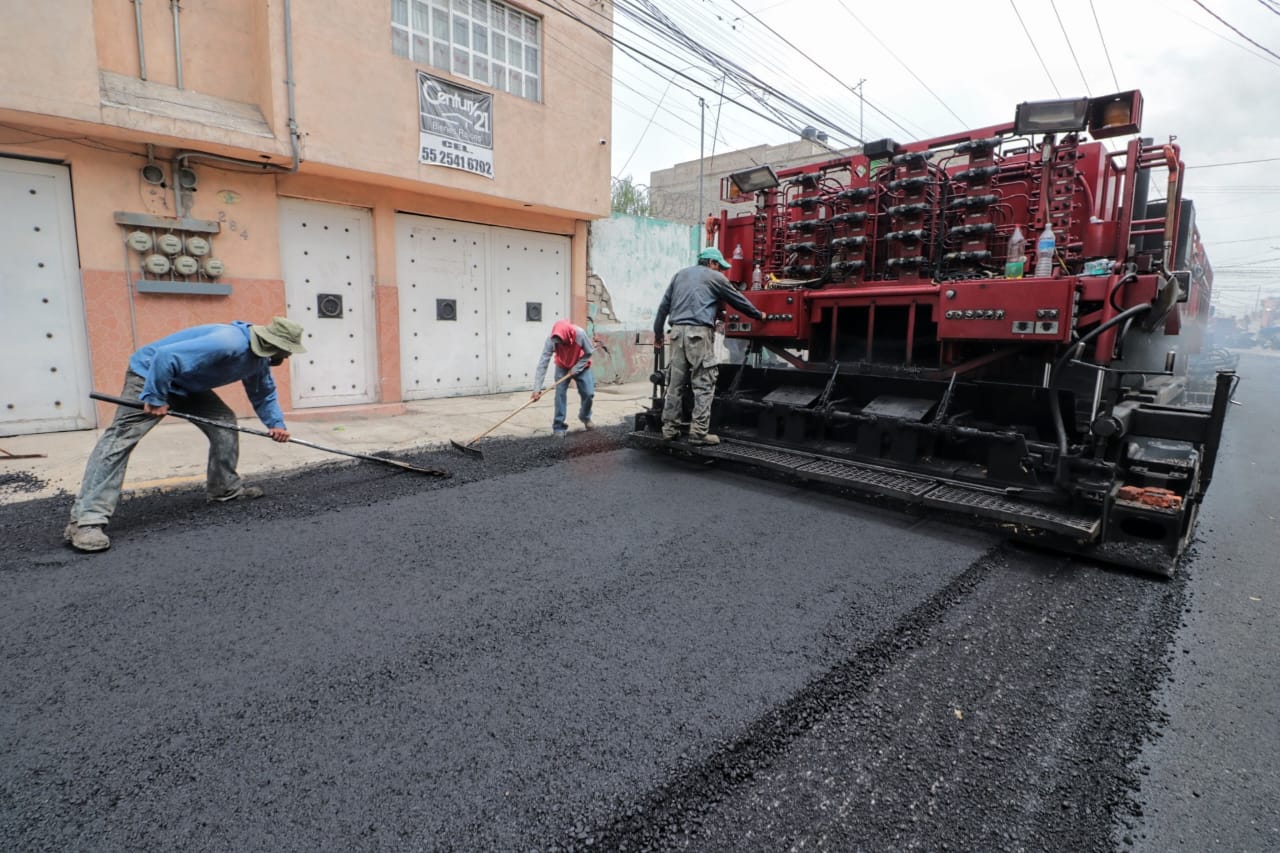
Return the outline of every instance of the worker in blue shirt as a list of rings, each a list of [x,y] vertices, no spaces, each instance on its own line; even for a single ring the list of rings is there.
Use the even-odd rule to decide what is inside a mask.
[[[253,325],[240,321],[187,328],[143,347],[131,355],[121,396],[143,402],[142,410],[121,406],[90,455],[77,499],[73,505],[63,537],[77,550],[92,552],[109,549],[110,541],[104,530],[119,502],[128,460],[135,446],[170,410],[233,424],[236,416],[212,389],[240,380],[253,407],[275,441],[286,442],[289,438],[270,369],[296,353],[305,352],[300,324],[279,316],[268,325]],[[212,502],[260,497],[262,488],[244,485],[236,472],[239,446],[237,431],[196,423],[208,440],[207,493]]]
[[[665,440],[674,440],[679,437],[678,424],[682,413],[684,386],[691,386],[693,401],[688,438],[690,445],[719,445],[719,437],[709,432],[710,414],[718,370],[714,347],[716,316],[724,303],[757,320],[764,320],[764,314],[736,289],[721,271],[731,268],[718,248],[708,246],[699,253],[696,265],[680,270],[672,279],[659,305],[654,324],[655,348],[663,348],[666,322],[670,319],[669,360],[670,375],[662,413],[662,432]]]

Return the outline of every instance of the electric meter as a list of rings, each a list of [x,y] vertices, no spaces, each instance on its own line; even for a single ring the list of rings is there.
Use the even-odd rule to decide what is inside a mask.
[[[127,234],[126,243],[131,249],[140,253],[144,253],[150,251],[154,244],[152,237],[147,232],[136,230]]]
[[[162,254],[153,253],[146,256],[143,261],[144,269],[148,272],[155,275],[162,275],[168,273],[171,268],[170,260]]]
[[[166,233],[159,236],[156,241],[156,246],[163,252],[168,255],[175,255],[182,251],[183,245],[182,239],[176,235],[171,233]]]

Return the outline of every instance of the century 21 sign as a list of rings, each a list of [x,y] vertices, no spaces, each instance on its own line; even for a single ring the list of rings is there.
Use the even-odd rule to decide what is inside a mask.
[[[494,175],[493,168],[492,110],[493,102],[492,95],[463,87],[419,71],[417,75],[420,118],[420,140],[419,163],[454,168],[492,179]]]

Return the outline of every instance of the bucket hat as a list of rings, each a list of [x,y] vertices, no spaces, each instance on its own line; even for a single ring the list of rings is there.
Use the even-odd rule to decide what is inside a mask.
[[[283,317],[274,317],[269,325],[252,325],[250,340],[252,351],[258,356],[269,357],[273,354],[263,344],[293,354],[307,352],[301,342],[303,329],[300,324]]]

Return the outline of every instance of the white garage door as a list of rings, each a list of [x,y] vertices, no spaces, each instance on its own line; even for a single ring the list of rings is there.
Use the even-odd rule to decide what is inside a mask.
[[[538,358],[555,319],[566,316],[569,308],[569,237],[405,214],[397,216],[397,273],[399,294],[402,383],[405,400],[529,389]]]
[[[78,265],[69,173],[67,167],[0,157],[0,436],[93,428],[94,416],[88,394],[91,389],[83,302]]]
[[[289,359],[295,408],[365,403],[377,400],[377,365],[375,311],[373,293],[372,224],[370,210],[339,205],[282,198],[280,205],[282,262],[288,315],[304,325],[306,353]]]
[[[493,264],[492,289],[495,318],[493,328],[496,357],[496,392],[530,389],[538,358],[555,320],[569,316],[569,265],[570,239],[566,237],[495,227],[490,234]]]

